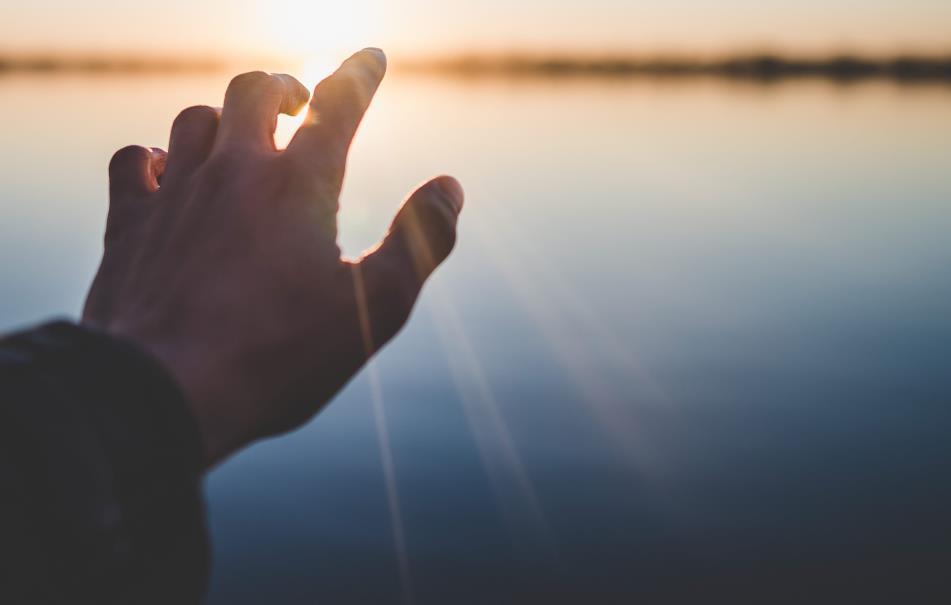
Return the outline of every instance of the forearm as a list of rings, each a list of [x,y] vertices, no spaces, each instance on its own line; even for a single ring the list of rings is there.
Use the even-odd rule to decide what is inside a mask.
[[[207,550],[201,496],[201,447],[197,430],[179,390],[157,363],[126,343],[84,327],[59,321],[0,340],[0,468],[6,488],[4,523],[3,559],[15,562],[5,569],[0,595],[12,597],[11,602],[196,602],[203,592],[207,573]]]

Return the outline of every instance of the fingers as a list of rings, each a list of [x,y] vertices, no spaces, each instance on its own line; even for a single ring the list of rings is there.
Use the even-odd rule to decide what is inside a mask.
[[[453,177],[442,176],[427,183],[414,192],[401,208],[393,222],[389,232],[377,249],[365,256],[354,268],[359,304],[361,297],[365,302],[365,310],[361,310],[362,323],[369,323],[369,329],[364,329],[365,334],[372,334],[373,349],[377,348],[396,333],[406,320],[424,282],[440,263],[448,256],[455,244],[457,219],[463,205],[464,194],[460,184]]]
[[[178,115],[173,123],[170,137],[167,168],[163,180],[167,182],[173,182],[190,174],[202,164],[208,156],[214,143],[218,127],[221,109],[204,106],[194,106],[184,110]]]
[[[336,72],[318,84],[314,92],[307,118],[288,146],[287,153],[300,159],[303,166],[314,166],[319,162],[332,168],[341,179],[348,149],[359,125],[386,71],[386,57],[380,49],[364,49],[347,59]]]
[[[161,149],[136,146],[128,146],[117,151],[113,156],[109,166],[110,201],[106,229],[106,242],[114,240],[129,223],[136,213],[140,212],[146,207],[144,203],[146,197],[157,189],[162,178],[166,164],[166,153]]]
[[[156,190],[165,168],[166,160],[166,154],[163,150],[156,148],[147,148],[139,146],[129,146],[121,149],[114,154],[109,165],[110,198],[112,203],[119,201],[138,198],[142,197]]]
[[[296,79],[286,74],[269,74],[262,72],[249,72],[235,77],[230,83],[226,93],[219,126],[219,138],[222,144],[227,143],[256,146],[268,149],[274,149],[273,134],[276,126],[277,114],[282,113],[294,115],[306,104],[310,92]]]

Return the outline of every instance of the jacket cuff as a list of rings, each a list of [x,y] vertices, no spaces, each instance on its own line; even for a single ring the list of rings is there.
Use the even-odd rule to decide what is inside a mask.
[[[204,592],[209,560],[201,484],[203,465],[200,435],[182,392],[161,365],[136,347],[97,330],[60,320],[0,340],[0,361],[4,372],[12,372],[26,391],[13,402],[4,402],[3,416],[16,425],[14,440],[20,479],[30,499],[38,537],[46,544],[47,565],[65,595],[104,602],[192,602]]]

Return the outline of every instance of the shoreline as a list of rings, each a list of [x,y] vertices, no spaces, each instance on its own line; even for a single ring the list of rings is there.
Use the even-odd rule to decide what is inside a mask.
[[[884,80],[902,83],[951,83],[951,54],[944,56],[898,56],[878,58],[844,54],[822,58],[800,58],[775,54],[727,55],[710,61],[671,57],[604,56],[596,57],[504,55],[459,55],[446,59],[425,59],[393,60],[392,67],[395,71],[464,77],[540,77],[551,78],[574,77],[678,79],[705,77],[765,82],[808,78],[842,82],[869,80]],[[0,75],[16,73],[141,74],[156,73],[215,72],[239,68],[245,61],[231,61],[218,58],[189,59],[184,58],[63,57],[39,56],[0,57]]]

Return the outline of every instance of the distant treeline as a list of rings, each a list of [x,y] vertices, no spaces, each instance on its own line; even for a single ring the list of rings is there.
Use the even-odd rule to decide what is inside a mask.
[[[707,76],[764,81],[792,78],[822,78],[840,81],[870,79],[886,79],[904,82],[921,82],[934,81],[951,83],[951,55],[939,57],[910,56],[887,58],[871,58],[849,55],[820,58],[799,58],[764,54],[707,60],[619,57],[584,59],[565,57],[534,58],[513,56],[497,57],[464,56],[445,60],[421,60],[403,63],[402,67],[409,70],[474,76],[491,75],[526,76],[530,75],[559,76],[586,75],[616,77],[642,76],[653,77],[686,77]]]
[[[941,82],[951,84],[951,56],[902,56],[887,58],[873,58],[854,55],[843,55],[820,58],[801,58],[770,54],[757,54],[706,60],[675,58],[640,58],[631,56],[590,58],[572,56],[550,57],[520,56],[462,56],[446,59],[395,60],[393,66],[404,70],[463,76],[576,76],[676,78],[706,76],[761,81],[769,81],[790,78],[823,78],[842,82],[869,79],[886,79],[901,82]],[[0,72],[106,72],[129,73],[201,71],[221,70],[238,64],[219,59],[74,57],[0,57]]]
[[[137,58],[111,57],[81,57],[36,56],[32,57],[0,57],[0,72],[85,72],[89,73],[104,72],[132,73],[151,72],[207,71],[221,69],[226,64],[221,61],[209,59]]]

